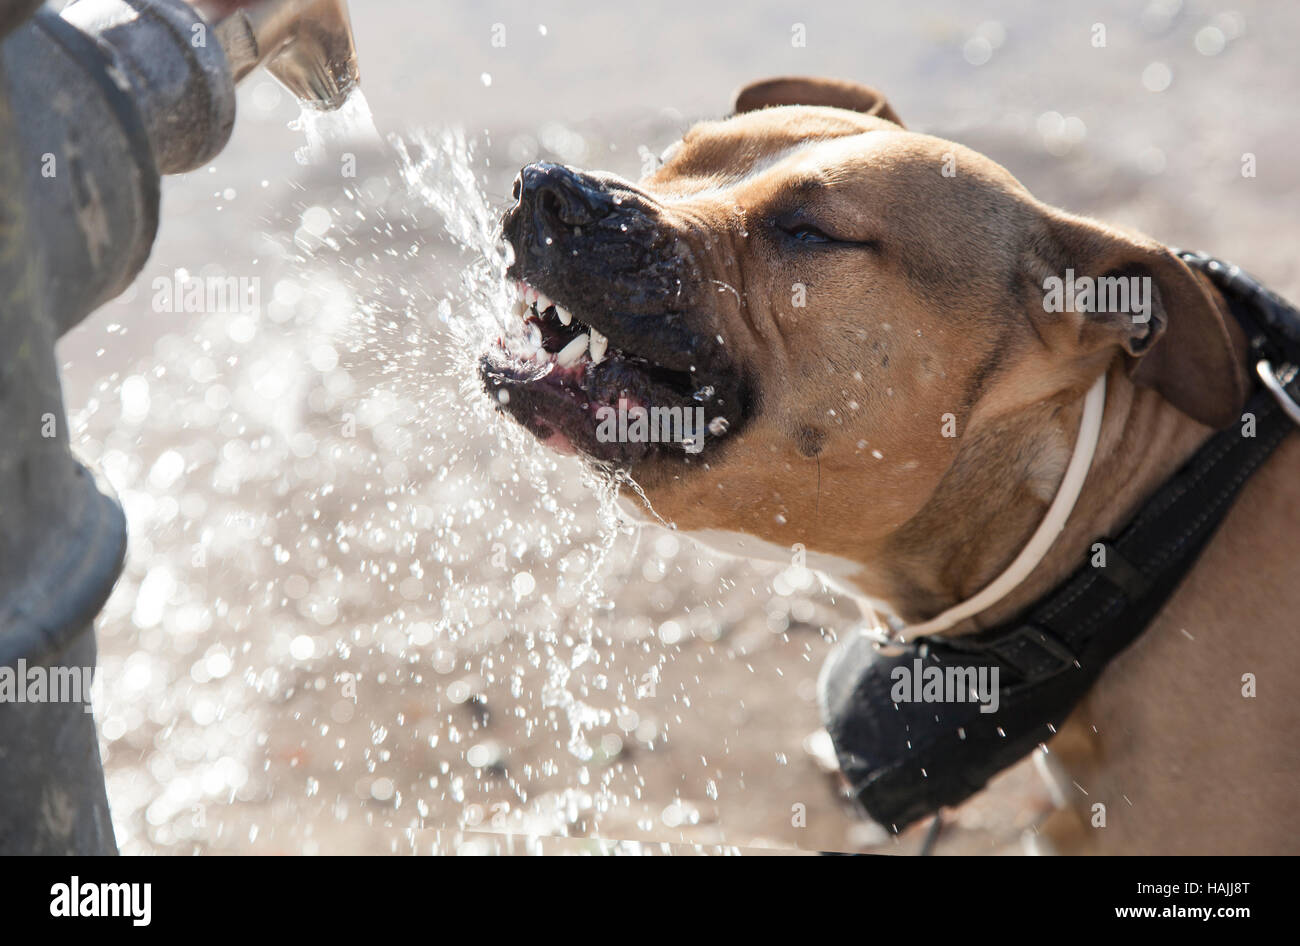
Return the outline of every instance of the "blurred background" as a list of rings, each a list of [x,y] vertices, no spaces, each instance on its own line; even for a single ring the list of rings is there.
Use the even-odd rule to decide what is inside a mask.
[[[1085,2],[1068,5],[928,0],[924,3],[494,3],[358,0],[351,3],[364,95],[340,121],[302,121],[296,101],[261,72],[242,84],[233,140],[212,165],[164,182],[162,225],[152,258],[132,289],[63,338],[59,351],[75,449],[120,493],[131,526],[127,568],[100,620],[99,723],[117,839],[124,853],[656,853],[918,849],[918,832],[891,839],[858,822],[816,760],[814,682],[823,658],[855,614],[806,571],[720,559],[668,530],[620,523],[607,492],[571,460],[549,456],[494,417],[471,375],[475,349],[491,320],[482,264],[484,228],[503,210],[518,167],[541,158],[636,176],[696,119],[724,116],[739,84],[780,73],[856,78],[883,91],[909,127],[960,141],[1001,162],[1043,200],[1236,261],[1282,293],[1300,299],[1300,272],[1290,235],[1299,212],[1297,6],[1246,2]],[[1025,764],[957,812],[937,852],[1012,852],[1048,803]],[[257,304],[226,312],[168,303],[168,291],[194,277],[235,277],[257,287]]]

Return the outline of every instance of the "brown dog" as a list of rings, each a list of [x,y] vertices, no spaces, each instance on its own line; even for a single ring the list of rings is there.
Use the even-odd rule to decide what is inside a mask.
[[[1084,394],[1103,371],[1109,385],[1097,454],[1067,526],[1041,562],[1013,593],[948,633],[970,632],[1010,618],[1064,579],[1098,536],[1113,534],[1212,431],[1238,421],[1247,388],[1245,341],[1216,289],[1158,243],[1043,205],[993,161],[951,142],[907,131],[880,95],[856,84],[781,78],[744,88],[730,119],[693,126],[657,171],[638,184],[543,163],[523,169],[504,227],[521,293],[520,335],[484,359],[484,380],[506,410],[546,442],[630,470],[657,514],[717,545],[760,556],[804,545],[812,564],[907,623],[921,622],[978,592],[1011,562],[1036,528],[1062,479],[1079,427]],[[1289,437],[1248,485],[1191,575],[1137,642],[1116,659],[1050,747],[1067,804],[1041,832],[1057,850],[1123,852],[1280,852],[1300,850],[1297,803],[1300,650],[1288,644],[1300,614],[1300,569],[1291,543],[1300,530],[1300,437]],[[1070,270],[1079,277],[1117,273],[1150,277],[1149,316],[1044,311],[1044,279]],[[610,419],[654,407],[679,408],[683,421],[663,417],[658,442]],[[1258,677],[1257,697],[1242,696],[1245,673]],[[1108,809],[1106,827],[1090,827],[1097,802]]]

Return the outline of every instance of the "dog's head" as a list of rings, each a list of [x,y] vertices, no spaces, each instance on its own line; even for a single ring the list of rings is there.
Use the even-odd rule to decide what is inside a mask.
[[[1163,246],[1042,205],[1001,166],[957,144],[906,130],[882,96],[860,85],[822,80],[777,78],[742,89],[732,118],[695,125],[664,157],[662,166],[638,183],[543,162],[522,169],[503,231],[515,254],[509,272],[521,294],[519,340],[505,342],[483,360],[484,382],[505,410],[547,443],[630,469],[658,512],[684,528],[741,531],[787,546],[794,542],[861,561],[940,495],[939,487],[973,437],[1020,410],[1058,408],[1079,395],[1116,358],[1129,362],[1136,382],[1152,386],[1191,417],[1217,426],[1232,420],[1245,388],[1219,310],[1197,279]],[[1121,312],[1045,312],[1045,279],[1146,276],[1150,295]],[[682,409],[687,442],[651,442],[601,418],[649,407]],[[1064,464],[1058,448],[1039,456],[1008,456],[994,475],[1049,497]],[[702,442],[688,438],[702,415]]]

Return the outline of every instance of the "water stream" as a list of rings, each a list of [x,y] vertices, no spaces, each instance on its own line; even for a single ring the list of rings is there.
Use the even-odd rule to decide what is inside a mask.
[[[667,530],[638,530],[619,519],[615,483],[548,451],[496,413],[477,383],[476,359],[509,311],[497,230],[512,167],[492,165],[515,148],[440,129],[378,141],[363,98],[331,117],[314,114],[301,125],[309,163],[278,191],[245,178],[202,185],[223,206],[255,194],[253,230],[239,232],[198,206],[185,259],[220,261],[174,273],[158,259],[111,312],[99,384],[74,420],[74,442],[120,492],[131,527],[127,569],[102,617],[99,717],[116,829],[123,852],[522,852],[512,839],[601,836],[625,839],[723,840],[715,826],[721,800],[758,798],[766,789],[745,774],[786,765],[766,744],[738,738],[741,724],[771,726],[791,715],[773,689],[811,686],[820,639],[786,633],[818,614],[805,576],[757,598],[749,566],[719,564]],[[150,285],[157,278],[257,277],[261,304],[243,312],[145,313]],[[163,333],[132,361],[121,360],[127,343],[154,319]],[[769,833],[788,823],[788,801],[761,809]]]
[[[325,111],[304,105],[298,119],[290,124],[291,128],[302,132],[307,140],[304,146],[295,152],[295,159],[302,165],[322,163],[332,152],[342,150],[349,146],[375,146],[383,141],[374,123],[372,113],[363,91],[358,87],[353,90],[343,104],[337,110]]]

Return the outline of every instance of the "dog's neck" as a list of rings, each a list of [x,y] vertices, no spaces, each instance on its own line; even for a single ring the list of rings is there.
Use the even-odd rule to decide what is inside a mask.
[[[1041,405],[1002,422],[998,434],[1004,453],[1027,458],[1009,477],[1006,468],[991,464],[987,474],[971,476],[953,489],[957,494],[927,508],[895,536],[887,550],[888,566],[860,585],[874,600],[883,602],[905,624],[919,624],[976,594],[1012,562],[1038,526],[1062,476],[1078,431],[1084,402],[1081,397],[1066,406]],[[948,629],[947,634],[967,633],[1007,621],[1051,590],[1084,563],[1094,541],[1117,534],[1141,506],[1142,502],[1186,461],[1212,432],[1171,405],[1155,391],[1134,385],[1119,361],[1110,366],[1102,429],[1088,477],[1062,532],[1027,578],[995,604]],[[1232,337],[1244,359],[1246,341],[1224,305],[1220,304]],[[964,510],[960,518],[950,515],[953,507]]]
[[[948,633],[962,633],[996,625],[1010,619],[1055,587],[1086,561],[1090,548],[1099,539],[1116,535],[1140,507],[1145,498],[1180,467],[1211,433],[1149,389],[1136,387],[1118,365],[1108,374],[1108,395],[1097,452],[1077,503],[1056,541],[1025,580],[994,605],[954,627]],[[974,518],[976,542],[949,549],[945,571],[952,580],[939,594],[952,602],[932,601],[927,609],[941,610],[972,595],[1006,567],[1028,540],[1047,506],[1031,504],[1024,514],[1010,517],[997,511]],[[1061,413],[1060,421],[1076,432],[1082,407],[1077,402]],[[916,618],[903,615],[910,623]]]

